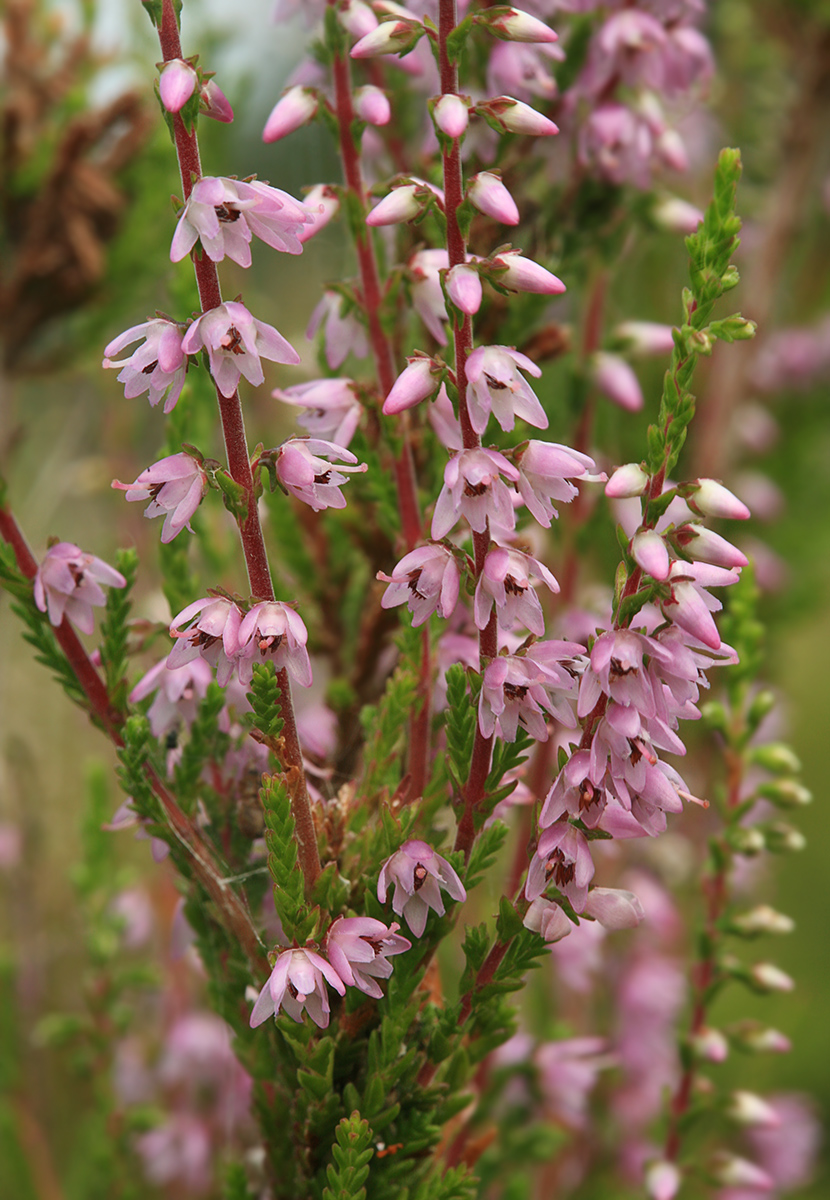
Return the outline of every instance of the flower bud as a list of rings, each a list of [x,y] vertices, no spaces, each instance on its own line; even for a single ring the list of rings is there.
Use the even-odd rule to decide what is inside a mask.
[[[741,1089],[733,1092],[726,1110],[727,1116],[738,1124],[746,1127],[768,1129],[780,1128],[781,1119],[769,1103],[755,1093]]]
[[[762,993],[787,992],[794,990],[795,986],[794,980],[774,964],[766,962],[761,962],[753,965],[750,971],[750,979],[754,987]]]
[[[655,204],[651,214],[653,219],[658,226],[672,232],[687,234],[693,234],[705,217],[701,210],[685,201],[675,197],[667,197]]]
[[[643,570],[653,578],[659,581],[665,580],[668,576],[670,568],[668,552],[662,536],[653,529],[636,533],[631,543],[631,553],[638,565]]]
[[[800,830],[783,821],[775,821],[764,825],[764,834],[767,849],[773,853],[786,853],[801,852],[806,848],[807,842]]]
[[[539,19],[523,11],[507,6],[500,6],[477,13],[474,19],[475,23],[488,28],[491,33],[502,40],[529,43],[551,43],[558,40],[558,36],[552,29]]]
[[[523,920],[524,927],[539,933],[547,943],[551,944],[560,941],[571,932],[573,925],[560,906],[543,898],[539,897],[532,902]]]
[[[642,495],[649,481],[649,476],[638,463],[628,463],[616,469],[606,484],[605,493],[609,498],[616,499],[634,498]]]
[[[162,69],[159,81],[159,92],[163,105],[168,112],[175,113],[179,112],[193,95],[198,85],[198,74],[191,64],[180,59],[176,59],[165,63]]]
[[[213,79],[209,79],[203,84],[200,95],[200,112],[209,118],[225,123],[229,123],[233,121],[234,116],[232,108],[223,92]]]
[[[698,1059],[712,1063],[721,1063],[728,1057],[728,1043],[726,1037],[718,1030],[704,1026],[690,1041],[691,1048]]]
[[[445,94],[440,97],[435,104],[432,111],[433,120],[440,131],[450,138],[457,139],[465,133],[469,122],[469,111],[468,106],[460,96],[453,94]]]
[[[753,828],[737,825],[730,828],[725,835],[728,842],[734,852],[747,857],[755,857],[765,849],[765,840],[762,832],[757,828]]]
[[[750,937],[763,934],[787,934],[793,931],[795,927],[794,921],[786,915],[776,911],[771,906],[763,904],[733,918],[730,922],[730,930],[744,936]]]
[[[357,89],[354,96],[356,113],[367,123],[376,126],[382,126],[388,124],[391,118],[391,110],[388,98],[383,90],[373,85],[368,85]]]
[[[643,407],[644,400],[638,379],[629,364],[619,356],[605,352],[597,352],[592,357],[590,363],[590,373],[595,385],[606,397],[626,410],[631,412],[638,411]]]
[[[338,193],[328,185],[320,184],[312,186],[304,197],[304,204],[314,219],[298,231],[298,240],[303,244],[325,227],[338,211],[340,206],[340,199]]]
[[[559,133],[558,127],[550,120],[523,102],[507,96],[503,96],[490,100],[481,102],[475,106],[475,111],[486,119],[495,128],[500,132],[509,132],[535,136],[549,136]]]
[[[775,774],[798,774],[802,770],[800,761],[790,747],[783,743],[770,743],[763,746],[753,748],[750,753],[750,760],[756,765]]]
[[[319,101],[316,90],[300,86],[296,86],[288,89],[273,108],[266,122],[262,137],[264,142],[272,143],[288,135],[311,121],[317,112]]]
[[[437,392],[439,385],[439,379],[433,372],[434,364],[432,359],[420,356],[407,359],[408,365],[398,377],[385,400],[382,411],[386,415],[395,415],[416,405]]]
[[[472,315],[479,311],[482,299],[482,286],[480,276],[477,270],[472,266],[461,263],[450,269],[447,276],[447,292],[451,301],[459,310],[468,315]]]
[[[498,175],[493,172],[483,171],[473,176],[467,187],[467,197],[479,211],[504,224],[515,225],[519,223],[520,215],[514,200]]]
[[[354,37],[360,39],[372,32],[378,25],[378,20],[371,8],[361,0],[349,0],[338,8],[338,18],[343,27]]]
[[[811,803],[813,799],[812,793],[806,788],[794,780],[786,779],[760,785],[757,790],[758,796],[768,800],[777,807],[787,809],[803,807]]]
[[[547,295],[560,294],[566,290],[565,284],[549,271],[532,260],[525,257],[518,251],[511,250],[495,256],[488,264],[494,281],[502,287],[520,292]]]
[[[741,1049],[750,1053],[788,1053],[791,1048],[791,1041],[782,1033],[774,1028],[762,1026],[759,1022],[750,1019],[746,1019],[729,1028],[727,1032],[734,1043]]]
[[[691,559],[730,569],[746,566],[748,562],[746,555],[722,537],[701,525],[691,524],[682,526],[675,530],[673,536],[675,541]]]
[[[656,322],[631,320],[621,323],[613,331],[613,338],[625,343],[626,352],[638,356],[658,356],[672,352],[674,345],[673,326]]]
[[[680,1188],[681,1178],[678,1168],[672,1163],[665,1161],[651,1163],[646,1170],[644,1180],[646,1192],[650,1200],[674,1200]]]
[[[688,498],[691,506],[705,515],[723,518],[745,520],[751,516],[750,510],[732,493],[721,484],[714,480],[705,478],[697,481],[697,485]]]
[[[713,1159],[712,1172],[718,1184],[724,1187],[735,1188],[747,1188],[765,1192],[772,1191],[775,1185],[771,1176],[749,1160],[726,1152],[721,1152]]]
[[[404,54],[414,48],[424,31],[424,27],[417,20],[407,19],[384,21],[360,39],[351,50],[351,57],[359,59],[389,54]]]
[[[632,892],[620,889],[611,889],[596,887],[589,891],[583,912],[587,915],[594,917],[606,930],[615,931],[637,927],[645,916],[645,912],[639,898]]]

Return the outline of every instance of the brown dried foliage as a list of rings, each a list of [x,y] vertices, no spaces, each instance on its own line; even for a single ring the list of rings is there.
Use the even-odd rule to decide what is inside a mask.
[[[137,156],[150,131],[150,115],[135,93],[125,92],[105,107],[76,113],[72,94],[97,65],[86,33],[69,40],[56,18],[47,16],[39,0],[7,0],[3,21],[6,49],[0,95],[0,206],[3,252],[0,261],[0,332],[5,368],[20,371],[34,367],[25,357],[42,325],[86,302],[106,273],[106,246],[115,235],[130,199],[117,184],[117,175]]]

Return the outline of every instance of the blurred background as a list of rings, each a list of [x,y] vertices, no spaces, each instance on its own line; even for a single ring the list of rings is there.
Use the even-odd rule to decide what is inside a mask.
[[[741,146],[745,170],[737,207],[745,220],[736,306],[760,324],[758,340],[715,354],[700,383],[701,407],[690,453],[705,474],[726,479],[755,513],[747,538],[755,558],[767,631],[766,679],[781,694],[785,737],[796,750],[815,803],[797,816],[807,848],[776,860],[773,903],[796,920],[796,933],[774,945],[774,961],[798,981],[795,992],[766,999],[762,1018],[792,1038],[793,1053],[728,1064],[744,1087],[806,1093],[823,1115],[830,1105],[830,961],[824,883],[830,875],[830,839],[822,835],[830,717],[830,249],[830,4],[805,0],[711,0],[705,26],[717,59],[706,119],[695,124],[692,171],[677,190],[695,204],[706,204],[718,147]],[[12,505],[37,556],[51,537],[75,542],[110,562],[118,545],[134,544],[149,566],[158,531],[109,487],[113,475],[128,481],[157,455],[163,439],[161,412],[125,399],[112,374],[99,369],[104,344],[157,309],[196,310],[196,297],[167,259],[173,220],[169,197],[179,189],[173,150],[152,93],[158,48],[144,11],[130,0],[49,4],[44,0],[6,0],[0,101],[7,154],[1,186],[6,241],[0,273],[0,466]],[[0,596],[0,982],[0,1077],[10,1089],[0,1112],[0,1176],[16,1179],[15,1200],[91,1197],[96,1194],[85,1161],[84,1100],[94,1069],[80,1083],[49,1014],[81,1014],[89,1001],[91,955],[74,868],[82,849],[82,816],[90,794],[110,815],[120,805],[108,747],[34,662],[5,596]],[[201,122],[203,163],[210,172],[258,176],[298,196],[305,185],[340,178],[333,142],[317,125],[271,147],[261,144],[261,127],[300,54],[305,30],[299,20],[273,25],[271,0],[187,0],[182,42],[214,70],[236,113],[233,126]],[[306,375],[316,368],[304,330],[323,283],[349,269],[340,231],[329,229],[310,242],[300,260],[261,254],[244,280],[245,302],[301,350]],[[105,853],[124,890],[145,888],[124,918],[135,923],[135,964],[169,945],[176,890],[153,866],[147,844],[107,833]],[[619,306],[624,314],[673,321],[686,264],[681,238],[661,233],[630,258]],[[304,377],[266,363],[266,385],[251,400],[249,428],[276,443],[285,425],[269,390]],[[628,453],[636,455],[659,396],[660,370],[648,364],[641,375],[647,399],[643,418],[625,416]],[[147,573],[137,593],[137,616],[163,621],[166,604]],[[172,1001],[185,1007],[203,986],[184,954]],[[792,1195],[826,1200],[830,1183],[826,1173]],[[228,297],[243,289],[243,272],[226,262],[222,282]],[[54,255],[25,272],[21,245]],[[727,994],[718,1021],[742,1014],[741,998]],[[217,542],[232,554],[231,536],[215,511]],[[153,1185],[136,1185],[135,1196],[156,1195]]]

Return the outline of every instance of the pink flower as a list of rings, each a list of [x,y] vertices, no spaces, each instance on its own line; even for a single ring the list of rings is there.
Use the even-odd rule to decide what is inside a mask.
[[[568,693],[573,690],[573,679],[569,675],[565,681],[560,672],[528,656],[499,655],[486,666],[482,678],[478,717],[479,727],[484,737],[490,737],[495,733],[506,741],[515,741],[519,724],[538,741],[546,741],[549,735],[547,724],[548,715],[553,716],[569,728],[576,724],[564,696],[556,696],[557,692]]]
[[[283,951],[278,955],[271,976],[262,989],[250,1016],[250,1027],[255,1028],[282,1008],[296,1023],[301,1023],[303,1008],[307,1011],[316,1025],[322,1029],[329,1025],[330,1009],[326,984],[330,984],[341,996],[345,994],[345,984],[335,969],[320,954],[310,949],[297,948]]]
[[[501,476],[515,482],[519,479],[519,472],[500,452],[479,447],[460,451],[448,461],[444,474],[444,484],[435,506],[431,532],[433,538],[440,539],[450,531],[462,514],[467,519],[474,531],[483,533],[489,523],[502,530],[514,529],[515,517],[510,491]]]
[[[517,250],[509,250],[497,255],[490,260],[488,266],[493,281],[507,289],[520,292],[549,295],[562,294],[566,289],[564,283],[557,277],[537,263],[525,257]]]
[[[488,551],[475,593],[474,615],[477,628],[484,630],[495,602],[499,626],[508,630],[515,624],[520,624],[539,637],[544,635],[544,618],[538,597],[531,584],[531,576],[541,579],[553,594],[559,592],[559,586],[554,576],[543,563],[515,549],[495,545]]]
[[[557,34],[548,26],[537,18],[525,12],[509,6],[501,6],[490,10],[485,9],[474,17],[476,23],[485,26],[492,34],[501,39],[525,43],[550,43],[557,40]]]
[[[460,451],[463,447],[463,437],[460,424],[448,395],[445,384],[442,383],[435,401],[428,406],[428,420],[440,442],[448,449]]]
[[[481,434],[485,431],[491,410],[503,430],[513,430],[516,416],[539,428],[547,428],[548,420],[534,392],[517,368],[520,367],[535,377],[541,376],[541,369],[527,357],[511,347],[501,346],[481,346],[472,351],[467,360],[466,370],[469,385],[468,402],[470,420],[476,432]]]
[[[749,564],[746,555],[724,538],[701,525],[695,524],[688,524],[677,528],[672,532],[672,539],[691,559],[730,569],[740,568]]]
[[[366,464],[332,466],[330,460],[335,460],[347,464],[357,464],[358,460],[351,452],[331,442],[313,438],[292,438],[282,444],[276,456],[275,464],[277,478],[290,494],[317,511],[327,508],[345,508],[346,502],[340,489],[348,480],[348,473],[364,472],[368,469]]]
[[[366,224],[373,227],[409,222],[423,214],[436,196],[443,206],[444,194],[439,188],[420,180],[409,183],[402,183],[391,190],[371,211],[366,218]]]
[[[747,520],[751,515],[749,508],[724,486],[715,480],[703,478],[698,480],[687,501],[692,508],[707,516],[730,519]]]
[[[316,114],[319,104],[317,93],[312,89],[296,85],[286,91],[271,111],[263,131],[263,142],[272,143],[286,136],[311,121]]]
[[[334,370],[341,366],[350,353],[359,358],[365,357],[369,352],[369,344],[366,329],[355,311],[351,309],[344,313],[344,299],[339,293],[325,291],[312,314],[305,334],[309,340],[313,339],[320,328],[324,327],[324,343],[326,360],[330,368]]]
[[[532,902],[523,920],[523,925],[527,928],[539,933],[547,943],[551,944],[559,941],[571,933],[574,926],[559,905],[539,897]]]
[[[630,891],[622,889],[594,888],[589,891],[583,911],[585,915],[595,918],[606,930],[617,931],[636,927],[645,917],[645,911],[638,897]]]
[[[329,185],[317,184],[308,190],[305,196],[304,203],[311,219],[304,227],[297,232],[298,240],[303,244],[325,227],[338,211],[340,206],[340,200],[338,192]]]
[[[125,385],[125,397],[131,399],[149,390],[149,404],[154,407],[165,397],[164,412],[169,413],[174,408],[183,387],[187,366],[187,354],[182,350],[183,332],[178,325],[168,320],[159,318],[130,328],[106,345],[102,367],[109,369],[121,369],[117,379]],[[113,357],[125,347],[141,339],[143,343],[126,359],[114,361]]]
[[[584,1129],[588,1122],[588,1097],[603,1066],[610,1065],[607,1056],[603,1058],[600,1052],[605,1049],[605,1040],[595,1037],[577,1037],[542,1044],[533,1056],[540,1073],[540,1083],[546,1106],[556,1120],[567,1128],[579,1130]]]
[[[493,172],[483,171],[473,176],[467,187],[467,197],[478,210],[504,224],[515,225],[519,223],[520,215],[514,200],[498,175]]]
[[[649,1200],[674,1200],[681,1186],[682,1178],[678,1169],[673,1163],[666,1161],[653,1162],[645,1171],[644,1182]]]
[[[631,553],[638,566],[653,578],[657,580],[664,580],[668,577],[670,565],[669,557],[665,542],[661,534],[653,530],[644,530],[637,533],[631,541]]]
[[[722,604],[708,593],[708,587],[728,586],[738,581],[739,573],[703,563],[683,563],[676,561],[671,564],[669,577],[670,597],[662,603],[664,615],[711,649],[718,650],[721,645],[720,637],[711,613],[720,610]]]
[[[198,599],[179,613],[171,623],[170,633],[177,640],[166,661],[171,669],[182,667],[197,657],[201,657],[217,671],[217,683],[224,687],[234,670],[239,653],[239,643],[238,634],[242,616],[236,604],[222,597]]]
[[[487,90],[494,94],[506,93],[528,102],[534,97],[550,101],[556,94],[556,84],[551,72],[551,61],[563,61],[564,53],[558,46],[551,44],[528,44],[503,42],[492,47],[487,67]]]
[[[207,1192],[212,1182],[212,1134],[207,1121],[187,1111],[170,1113],[161,1125],[139,1136],[135,1143],[149,1183],[159,1186],[176,1185],[191,1193]]]
[[[275,601],[265,601],[254,605],[242,620],[238,630],[239,664],[239,679],[244,684],[250,684],[254,660],[272,659],[277,671],[285,669],[305,688],[312,684],[312,671],[306,646],[308,634],[302,619],[290,605]]]
[[[145,511],[145,516],[151,518],[164,514],[165,519],[161,535],[162,543],[168,544],[185,527],[190,528],[189,522],[208,489],[206,472],[200,462],[187,453],[179,453],[160,460],[139,474],[134,483],[126,484],[113,480],[112,487],[125,491],[127,502],[142,501],[149,499],[150,503]]]
[[[155,698],[147,713],[153,735],[160,739],[182,723],[188,728],[197,715],[199,704],[206,694],[208,686],[215,676],[207,662],[197,656],[180,668],[170,668],[169,659],[165,657],[146,673],[130,692],[129,702],[135,704],[155,692]]]
[[[455,609],[459,595],[460,573],[455,556],[449,548],[439,544],[431,544],[416,549],[405,555],[395,567],[391,576],[378,572],[377,578],[390,584],[381,601],[382,608],[390,608],[406,602],[413,617],[412,626],[420,626],[436,611],[445,619],[449,618]]]
[[[175,114],[181,110],[194,93],[198,85],[199,80],[197,72],[191,64],[180,59],[175,59],[165,63],[161,71],[159,82],[159,91],[162,103],[167,111]]]
[[[223,91],[213,79],[209,79],[203,83],[200,96],[200,112],[209,118],[217,120],[223,123],[229,123],[233,121],[233,110]]]
[[[376,979],[387,979],[391,974],[393,969],[388,957],[402,953],[411,948],[411,942],[397,933],[399,926],[396,922],[387,927],[382,921],[371,918],[340,918],[335,920],[329,928],[326,938],[326,950],[332,965],[347,986],[355,986],[368,995],[378,999],[384,994]]]
[[[105,606],[106,598],[100,585],[123,588],[127,584],[122,574],[98,558],[83,551],[72,543],[61,542],[49,547],[35,574],[33,594],[37,608],[42,612],[48,611],[49,621],[54,626],[60,626],[64,616],[85,633],[92,634],[94,626],[93,606]]]
[[[466,891],[458,875],[448,861],[434,851],[431,846],[421,840],[408,840],[382,866],[378,882],[378,900],[385,904],[389,886],[394,883],[393,912],[404,917],[414,936],[420,937],[425,929],[428,910],[432,908],[440,917],[445,911],[441,890],[445,889],[453,899],[460,902],[466,900]]]
[[[275,389],[271,394],[284,403],[305,409],[298,418],[300,424],[312,434],[324,438],[344,447],[348,446],[361,419],[363,408],[357,399],[355,384],[348,378],[331,378],[311,381],[284,389]]]
[[[551,499],[568,504],[577,494],[577,488],[569,481],[569,477],[583,477],[593,482],[596,478],[589,473],[596,471],[596,464],[589,456],[560,444],[530,440],[516,454],[517,465],[519,469],[518,490],[532,516],[545,528],[550,528],[552,518],[558,516],[557,510],[552,506]]]
[[[439,271],[448,269],[448,252],[442,249],[428,249],[417,251],[408,261],[408,273],[411,283],[411,292],[413,305],[429,331],[440,345],[446,345],[447,337],[444,324],[447,320],[447,315]]]
[[[342,25],[353,37],[360,38],[365,36],[378,26],[378,20],[371,8],[361,0],[347,0],[338,7],[338,17]]]
[[[609,498],[617,499],[632,498],[641,496],[649,482],[649,475],[637,463],[628,463],[616,469],[606,484],[605,493]]]
[[[577,913],[582,912],[588,896],[588,886],[594,874],[594,867],[588,842],[582,832],[567,821],[560,820],[541,834],[536,853],[531,861],[525,891],[526,898],[531,901],[542,895],[551,883],[566,897]]]
[[[385,21],[362,37],[351,50],[351,57],[356,58],[365,58],[391,54],[403,54],[414,48],[424,31],[424,27],[417,20],[402,19]]]
[[[584,166],[593,166],[599,176],[618,186],[629,182],[640,188],[647,188],[650,182],[653,138],[647,122],[625,105],[615,102],[605,102],[593,110],[580,130],[579,139],[579,159]]]
[[[390,104],[386,93],[378,87],[371,85],[367,85],[357,89],[354,94],[355,109],[358,116],[370,124],[376,126],[383,126],[389,123],[391,116]]]
[[[254,386],[262,384],[264,380],[261,358],[285,364],[297,364],[300,360],[299,355],[281,334],[271,326],[254,318],[243,304],[231,300],[203,314],[189,327],[182,343],[183,351],[189,355],[205,347],[209,356],[211,373],[221,394],[228,398],[235,393],[242,375]]]
[[[211,261],[220,262],[227,256],[244,268],[251,265],[250,241],[254,235],[277,250],[293,254],[301,254],[302,246],[297,233],[313,219],[307,208],[287,193],[256,180],[244,181],[220,177],[203,177],[195,185],[181,212],[171,246],[170,257],[173,262],[181,261],[191,250],[198,239]]]
[[[671,325],[648,321],[630,320],[617,325],[613,331],[614,338],[626,343],[625,350],[632,355],[659,356],[671,353],[674,347],[673,330]]]

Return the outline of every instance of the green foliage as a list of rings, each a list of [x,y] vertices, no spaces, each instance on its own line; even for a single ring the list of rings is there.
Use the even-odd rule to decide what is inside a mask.
[[[310,934],[315,918],[309,915],[305,901],[303,876],[299,863],[294,821],[289,790],[284,777],[276,773],[268,778],[260,792],[265,821],[265,839],[268,852],[268,866],[273,882],[274,904],[287,936],[302,944]]]
[[[247,696],[253,711],[250,715],[250,723],[266,738],[272,740],[279,738],[284,722],[280,714],[280,701],[281,691],[277,681],[274,663],[270,661],[254,663],[251,686]]]
[[[117,551],[115,566],[126,579],[126,586],[122,588],[111,587],[107,589],[105,614],[101,622],[101,636],[100,651],[106,688],[112,705],[117,711],[126,712],[129,684],[127,679],[128,659],[127,647],[129,634],[128,621],[131,609],[131,594],[138,568],[138,554],[131,548]]]
[[[209,761],[221,762],[228,743],[227,735],[219,732],[219,720],[226,698],[224,689],[214,681],[209,684],[190,729],[188,738],[183,747],[181,757],[174,769],[174,788],[179,804],[185,812],[192,812],[204,767]]]
[[[371,1129],[357,1110],[348,1117],[344,1117],[337,1126],[332,1152],[333,1163],[327,1167],[328,1184],[323,1193],[323,1200],[365,1200],[366,1194],[365,1184],[369,1176],[369,1164],[375,1151],[371,1148],[373,1134]]]
[[[418,675],[415,667],[406,661],[399,664],[389,679],[383,696],[378,706],[367,706],[361,711],[360,719],[366,738],[364,777],[360,786],[361,793],[368,798],[374,797],[383,787],[393,791],[402,778],[402,766],[406,746],[405,737],[409,719],[416,700],[418,688]]]
[[[230,1163],[226,1170],[223,1194],[223,1200],[255,1200],[254,1193],[248,1188],[247,1177],[245,1169],[240,1163]]]
[[[480,676],[469,674],[463,664],[457,663],[449,667],[446,674],[447,688],[447,704],[445,712],[445,727],[450,774],[457,793],[460,793],[469,773],[477,725],[477,693],[480,688]]]

